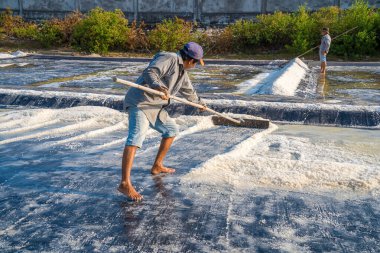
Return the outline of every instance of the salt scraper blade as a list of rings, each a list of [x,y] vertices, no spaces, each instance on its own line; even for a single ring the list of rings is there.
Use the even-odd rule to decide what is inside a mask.
[[[265,129],[269,128],[270,121],[265,119],[247,118],[233,118],[240,121],[240,123],[238,124],[222,117],[218,116],[213,116],[212,119],[213,123],[216,125],[230,126],[237,127],[255,128],[260,129]]]

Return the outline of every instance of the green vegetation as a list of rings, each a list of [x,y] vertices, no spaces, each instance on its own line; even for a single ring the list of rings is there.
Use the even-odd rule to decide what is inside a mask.
[[[179,50],[184,44],[192,39],[192,22],[187,22],[178,18],[172,19],[166,19],[161,23],[157,24],[153,30],[148,33],[148,39],[150,44],[153,49],[158,50],[170,51]]]
[[[45,21],[42,25],[38,34],[37,38],[40,43],[45,47],[51,47],[55,45],[58,46],[62,45],[64,35],[60,28],[58,24],[53,20],[54,21]]]
[[[332,48],[332,52],[339,55],[344,55],[351,58],[356,58],[360,56],[373,54],[377,50],[379,45],[376,39],[376,29],[375,24],[379,17],[379,12],[375,12],[375,10],[368,7],[367,3],[362,0],[358,0],[352,7],[345,11],[344,11],[339,20],[340,21],[335,24],[338,34],[352,27],[358,27],[356,32],[346,35],[342,37],[334,48]]]
[[[206,30],[197,28],[196,24],[177,18],[164,20],[148,31],[143,22],[129,24],[121,10],[107,11],[97,8],[84,15],[76,12],[69,15],[63,19],[52,19],[39,24],[24,21],[21,17],[15,16],[8,10],[0,14],[0,38],[4,36],[38,43],[43,47],[71,47],[81,52],[106,54],[111,50],[133,52],[154,52],[159,50],[174,51],[180,49],[187,41],[196,41],[205,47],[205,51],[209,54],[254,54],[260,52],[271,54],[276,52],[297,54],[319,44],[321,36],[320,32],[322,27],[329,27],[332,37],[354,27],[359,27],[349,34],[343,36],[334,41],[330,51],[334,55],[354,59],[376,54],[380,49],[380,10],[373,9],[363,0],[356,0],[348,10],[342,10],[334,6],[322,8],[312,13],[303,5],[294,13],[288,13],[276,12],[272,14],[259,15],[253,20],[238,20],[223,29],[210,29]]]
[[[61,19],[56,19],[48,20],[42,23],[39,30],[38,34],[37,39],[41,44],[43,46],[47,48],[61,46],[69,45],[73,40],[73,36],[74,30],[82,20],[83,16],[80,12],[75,12],[68,15],[65,19],[59,20]]]
[[[313,47],[315,43],[313,40],[314,34],[320,34],[321,28],[314,25],[316,21],[312,16],[305,6],[302,5],[297,12],[291,15],[292,22],[291,41],[290,45],[285,45],[287,49],[295,53],[299,53],[307,51],[309,48]]]
[[[78,22],[74,27],[72,39],[72,45],[79,50],[94,53],[107,53],[110,49],[123,48],[127,42],[128,37],[127,36],[129,30],[128,26],[128,21],[121,10],[116,10],[113,12],[106,11],[100,8],[95,8],[83,19]]]
[[[257,22],[240,20],[230,25],[226,28],[232,31],[232,40],[235,41],[235,49],[238,51],[247,51],[253,53],[258,50],[280,50],[285,48],[290,52],[297,53],[301,53],[318,44],[320,40],[320,32],[322,27],[329,27],[332,37],[342,33],[354,27],[359,27],[354,31],[335,40],[331,49],[331,53],[348,58],[359,58],[368,55],[374,54],[379,48],[380,12],[369,7],[367,2],[363,0],[357,0],[348,10],[341,10],[334,6],[322,8],[313,13],[309,12],[305,6],[300,6],[297,12],[292,14],[276,12],[274,14],[262,15],[257,16]]]

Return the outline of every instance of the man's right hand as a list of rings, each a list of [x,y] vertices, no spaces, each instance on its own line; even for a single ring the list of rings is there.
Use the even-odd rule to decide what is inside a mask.
[[[205,112],[207,110],[207,106],[205,105],[202,106],[204,107],[199,109],[201,113],[202,112]]]
[[[169,100],[170,96],[169,92],[167,88],[162,86],[160,86],[156,89],[164,93],[163,97],[162,95],[161,98],[164,100]]]

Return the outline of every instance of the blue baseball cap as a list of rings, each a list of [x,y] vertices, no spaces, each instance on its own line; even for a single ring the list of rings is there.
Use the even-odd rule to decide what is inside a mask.
[[[203,55],[203,48],[198,44],[194,42],[187,42],[189,43],[185,44],[183,49],[186,54],[192,58],[198,60],[202,66],[204,66]]]

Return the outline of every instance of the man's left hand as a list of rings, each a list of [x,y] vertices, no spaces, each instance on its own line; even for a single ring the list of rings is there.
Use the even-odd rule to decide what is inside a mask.
[[[168,89],[165,87],[161,86],[156,89],[160,91],[165,94],[162,96],[161,95],[161,99],[165,100],[169,100],[170,96]]]

